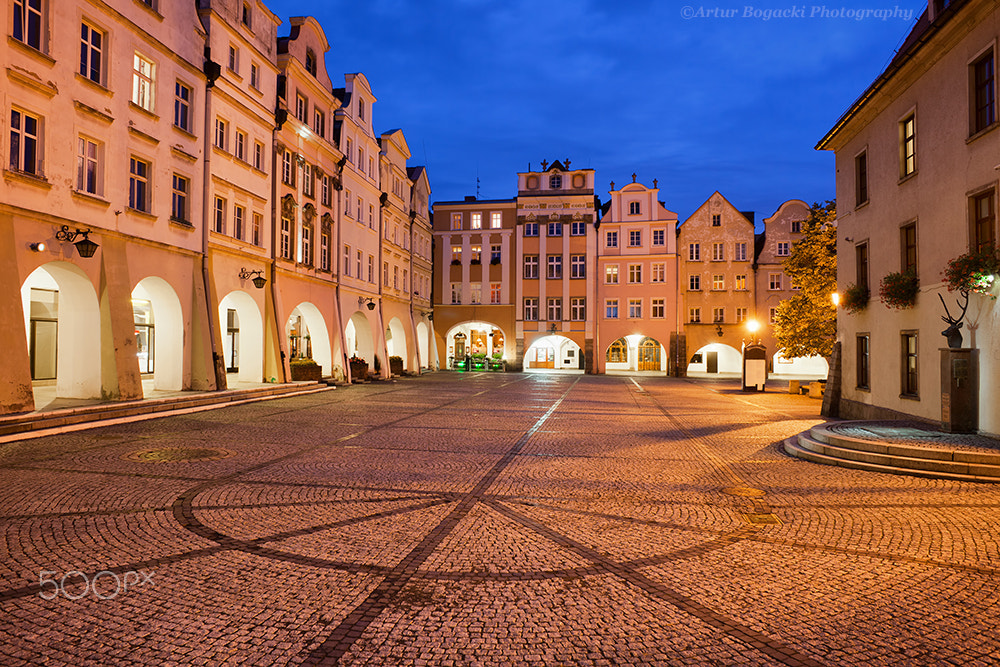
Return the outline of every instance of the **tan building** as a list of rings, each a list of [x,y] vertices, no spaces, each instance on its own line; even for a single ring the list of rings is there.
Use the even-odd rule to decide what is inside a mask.
[[[864,311],[838,314],[838,339],[842,347],[840,414],[847,417],[909,415],[930,420],[942,419],[941,348],[946,347],[941,318],[945,313],[938,296],[943,297],[953,315],[958,315],[957,293],[948,293],[941,276],[949,261],[975,248],[996,247],[999,138],[997,100],[997,46],[1000,35],[1000,10],[994,1],[980,0],[948,3],[932,0],[887,68],[837,122],[816,148],[836,152],[838,213],[838,286],[842,292],[853,284],[868,285],[873,296]],[[979,431],[1000,434],[1000,335],[1000,310],[990,297],[972,293],[962,330],[964,347],[979,351]],[[885,307],[877,297],[880,282],[890,272],[916,271],[920,287],[913,307],[898,310]]]
[[[434,264],[436,268],[434,294],[434,319],[437,356],[441,368],[467,368],[466,361],[474,355],[485,355],[485,359],[499,359],[512,368],[517,362],[515,307],[516,271],[515,254],[516,200],[481,200],[467,196],[464,201],[436,202],[434,206]]]
[[[518,173],[516,264],[521,268],[516,274],[515,310],[517,347],[515,366],[527,369],[582,369],[592,373],[596,367],[594,360],[596,285],[594,274],[597,236],[596,223],[598,219],[594,194],[594,169],[570,169],[570,161],[541,162],[542,170]]]
[[[647,372],[659,374],[673,373],[677,360],[671,353],[671,344],[676,342],[680,328],[677,305],[677,214],[669,210],[658,200],[659,192],[655,178],[652,189],[636,181],[634,174],[632,183],[616,190],[612,181],[609,202],[605,205],[597,236],[596,357],[596,372]]]
[[[426,170],[423,166],[407,167],[407,175],[411,183],[408,227],[410,235],[409,249],[411,292],[411,317],[416,343],[417,361],[419,369],[433,369],[439,366],[434,333],[433,302],[433,232],[429,206],[431,190]]]
[[[755,232],[753,214],[740,212],[717,191],[680,226],[677,237],[679,260],[680,313],[685,335],[686,371],[693,373],[740,373],[742,368],[742,346],[748,335],[745,323],[752,317],[760,321],[760,313],[754,302],[754,272]]]

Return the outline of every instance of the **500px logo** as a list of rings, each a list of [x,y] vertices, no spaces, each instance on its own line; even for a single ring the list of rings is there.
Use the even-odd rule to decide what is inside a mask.
[[[53,575],[59,575],[59,571],[41,571],[39,577],[40,591],[39,596],[46,600],[53,600],[61,594],[69,600],[79,600],[92,592],[97,599],[109,600],[130,589],[154,583],[152,577],[154,573],[142,571],[127,571],[120,576],[116,573],[106,570],[97,573],[91,578],[79,571],[68,571],[60,579],[52,578]]]

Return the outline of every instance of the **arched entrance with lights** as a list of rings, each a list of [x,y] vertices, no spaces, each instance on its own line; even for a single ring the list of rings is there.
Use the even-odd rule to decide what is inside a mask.
[[[722,343],[711,343],[700,348],[688,358],[687,373],[692,374],[716,375],[723,374],[742,374],[742,357],[741,352],[730,346]]]
[[[419,360],[419,364],[426,368],[433,368],[433,362],[430,357],[430,330],[428,326],[425,322],[421,321],[416,325],[416,335]]]
[[[667,369],[667,358],[665,350],[658,340],[647,336],[639,335],[630,335],[618,339],[612,342],[607,349],[605,355],[605,372],[611,373],[620,372],[638,372],[665,373]]]
[[[386,330],[386,341],[387,353],[389,357],[397,356],[403,359],[403,370],[409,370],[409,361],[407,351],[407,342],[405,329],[401,321],[398,317],[392,317]]]
[[[552,334],[537,338],[525,352],[523,364],[524,370],[540,372],[562,370],[582,370],[584,361],[582,348],[570,338],[556,334]]]
[[[449,330],[446,336],[448,363],[447,368],[455,370],[496,370],[501,369],[506,358],[506,335],[500,327],[490,323],[479,321],[470,321],[456,325]]]
[[[161,277],[149,276],[140,281],[131,293],[139,369],[144,381],[144,392],[147,388],[148,380],[152,380],[152,389],[175,391],[183,389],[184,353],[183,313],[180,302],[172,286]]]
[[[51,401],[40,400],[40,390],[48,394],[47,398],[96,398],[101,396],[101,322],[99,305],[96,293],[90,280],[81,269],[70,263],[57,261],[48,263],[34,270],[21,286],[21,293],[30,365],[36,408]]]
[[[349,358],[356,357],[364,360],[368,365],[369,373],[374,373],[375,355],[374,333],[368,318],[360,311],[356,311],[352,315],[345,326],[345,352]]]
[[[307,302],[302,302],[294,309],[286,322],[285,329],[285,335],[289,345],[289,359],[311,359],[322,368],[322,375],[327,376],[332,374],[332,354],[328,329],[320,311],[314,304]]]
[[[223,298],[219,306],[219,318],[224,360],[226,371],[232,381],[258,383],[264,381],[263,368],[264,343],[263,338],[263,320],[258,305],[250,295],[242,291],[233,291]]]

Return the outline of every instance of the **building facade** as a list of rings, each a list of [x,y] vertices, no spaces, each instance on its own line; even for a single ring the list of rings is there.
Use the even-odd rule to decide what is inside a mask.
[[[867,286],[873,296],[861,311],[838,313],[838,338],[842,351],[840,413],[847,417],[908,415],[934,421],[942,419],[942,317],[946,314],[939,296],[955,316],[959,311],[956,293],[949,293],[941,277],[949,261],[974,249],[997,247],[997,157],[1000,153],[997,108],[996,62],[1000,27],[1000,13],[995,2],[976,0],[944,2],[932,0],[889,65],[816,146],[836,153],[838,212],[838,287],[842,292],[852,285]],[[979,431],[1000,434],[1000,416],[995,409],[1000,391],[1000,337],[996,336],[1000,315],[991,297],[971,294],[963,327],[964,347],[977,351],[979,370]],[[913,308],[890,309],[875,296],[887,273],[914,271],[920,284]]]

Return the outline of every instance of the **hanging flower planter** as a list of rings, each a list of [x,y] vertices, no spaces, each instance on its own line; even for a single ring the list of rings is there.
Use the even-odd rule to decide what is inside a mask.
[[[870,293],[867,287],[859,285],[851,284],[845,291],[843,298],[841,302],[845,310],[850,313],[857,313],[867,308],[870,297]]]
[[[915,271],[908,271],[903,273],[895,272],[886,275],[881,281],[879,293],[882,303],[890,308],[897,309],[911,308],[915,303],[919,288],[919,280]]]
[[[1000,258],[996,249],[990,245],[981,250],[971,251],[949,261],[944,272],[944,277],[949,291],[954,291],[974,293],[989,297],[995,301],[996,297],[994,286],[1000,273]]]

